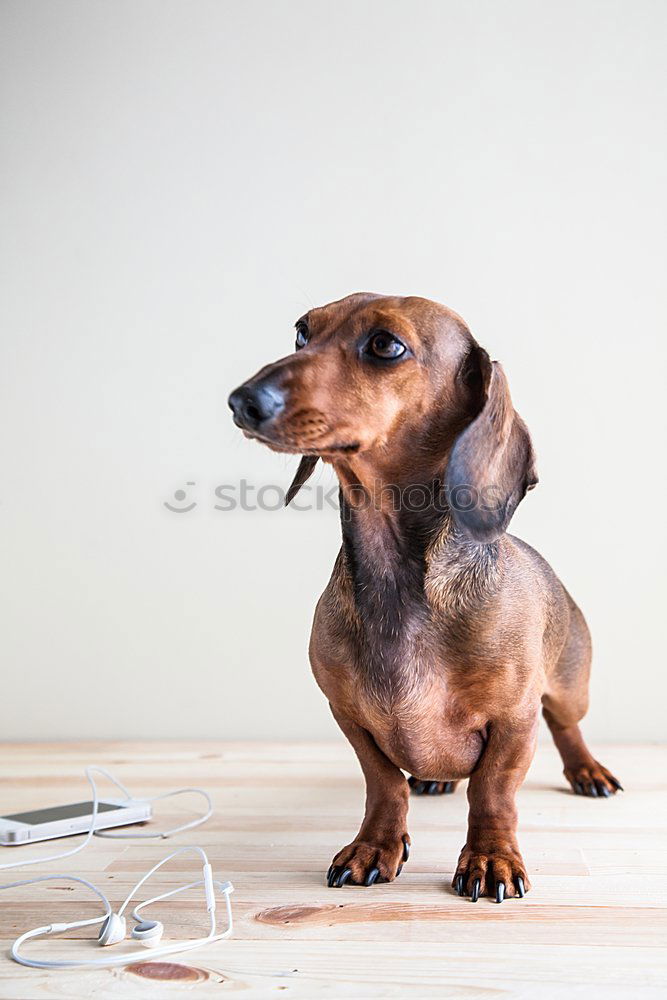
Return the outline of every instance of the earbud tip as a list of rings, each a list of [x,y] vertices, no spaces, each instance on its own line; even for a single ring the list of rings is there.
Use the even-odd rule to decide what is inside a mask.
[[[161,925],[157,921],[149,920],[141,921],[135,925],[134,932],[138,932],[142,934],[148,932],[153,931]]]

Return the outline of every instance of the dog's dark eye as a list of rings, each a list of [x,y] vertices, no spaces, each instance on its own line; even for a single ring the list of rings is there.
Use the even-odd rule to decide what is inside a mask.
[[[297,351],[308,343],[310,335],[307,326],[305,322],[298,322],[296,325],[296,340],[295,347]]]
[[[398,358],[406,352],[406,348],[404,344],[392,334],[385,331],[378,331],[371,336],[366,349],[368,354],[384,360],[393,360]]]

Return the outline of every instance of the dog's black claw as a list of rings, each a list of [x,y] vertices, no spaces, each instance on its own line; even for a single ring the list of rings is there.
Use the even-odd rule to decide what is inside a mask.
[[[403,864],[402,864],[398,866],[396,873],[396,877],[398,877],[401,873],[403,868]]]
[[[408,783],[411,788],[415,786],[417,783],[417,779],[413,776],[409,776],[407,780],[408,780]]]
[[[424,794],[426,786],[423,781],[417,781],[413,787],[413,791],[418,795]]]
[[[464,896],[464,876],[460,873],[456,878],[456,891],[459,896]]]
[[[373,885],[377,879],[379,875],[379,868],[372,868],[368,873],[364,882],[364,885],[368,887]]]
[[[454,789],[453,788],[454,783],[451,781],[447,781],[449,782],[445,782],[443,789],[443,794],[448,794],[452,793]]]
[[[599,780],[596,784],[598,795],[604,797],[610,797],[611,793],[610,793],[608,788]]]
[[[516,881],[517,891],[521,899],[525,896],[525,887],[523,879],[521,876],[517,876]]]
[[[427,794],[434,795],[438,793],[438,781],[432,781],[428,786],[427,790]]]
[[[409,859],[410,853],[410,843],[404,836],[403,840],[403,844],[404,848],[403,853],[403,862],[405,863]]]
[[[615,777],[611,776],[608,779],[614,788],[621,791],[624,791],[623,787]]]
[[[479,878],[474,881],[471,894],[471,901],[476,903],[479,897],[481,883]]]
[[[327,882],[329,888],[334,887],[337,877],[340,872],[340,868],[337,866],[332,866],[329,871]]]
[[[496,888],[496,903],[502,903],[505,897],[505,884],[502,882],[498,882]]]
[[[335,883],[335,887],[340,888],[345,885],[351,876],[352,873],[350,868],[345,868],[341,873]]]
[[[327,882],[328,883],[334,868],[333,863],[329,868],[326,874],[325,878]]]
[[[587,787],[586,792],[591,797],[597,797],[598,795],[595,785],[592,781]]]

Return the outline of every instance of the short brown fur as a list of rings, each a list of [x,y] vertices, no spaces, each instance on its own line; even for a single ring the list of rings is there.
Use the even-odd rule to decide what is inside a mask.
[[[319,457],[332,465],[340,481],[343,544],[330,581],[317,606],[309,649],[313,671],[339,725],[358,755],[367,786],[365,818],[356,837],[334,857],[327,879],[332,887],[395,879],[410,851],[407,824],[409,786],[417,793],[452,792],[460,779],[468,778],[469,819],[467,836],[452,882],[460,895],[522,896],[531,886],[517,843],[515,795],[534,755],[540,705],[563,761],[565,774],[576,793],[602,797],[613,795],[621,785],[588,751],[577,724],[587,710],[591,644],[584,617],[546,562],[530,546],[505,532],[514,508],[537,481],[534,455],[527,428],[513,407],[504,373],[477,344],[464,322],[451,310],[425,299],[357,294],[311,311],[297,323],[303,349],[261,370],[229,399],[245,432],[275,449],[304,455],[287,502],[307,480]],[[270,420],[254,423],[241,404],[269,385],[282,407]],[[405,351],[398,359],[377,358],[368,349],[386,344],[387,336],[399,341]],[[404,501],[411,487],[428,499],[418,504]],[[466,509],[465,496],[476,496],[474,510]]]

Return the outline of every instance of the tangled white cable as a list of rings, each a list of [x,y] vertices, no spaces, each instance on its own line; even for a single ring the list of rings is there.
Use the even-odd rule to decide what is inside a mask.
[[[104,907],[104,913],[96,917],[67,923],[51,923],[26,932],[17,938],[10,949],[12,958],[24,966],[46,969],[123,966],[137,961],[136,951],[102,959],[58,960],[30,959],[21,954],[22,945],[29,940],[74,929],[101,924],[96,944],[107,946],[119,943],[126,938],[126,920],[124,913],[135,894],[152,875],[174,857],[188,851],[199,853],[203,863],[202,878],[139,903],[131,913],[136,923],[130,936],[145,947],[152,948],[152,959],[197,948],[231,935],[233,927],[230,894],[233,890],[232,883],[215,881],[207,855],[200,846],[184,846],[172,852],[159,862],[136,883],[117,912],[113,911],[110,902],[102,891],[86,879],[68,874],[45,875],[1,885],[0,889],[11,888],[53,880],[74,881],[90,889],[100,900]],[[159,947],[164,927],[159,921],[141,919],[139,913],[143,908],[201,885],[204,887],[206,906],[209,917],[209,933],[204,937]],[[116,833],[94,830],[99,800],[94,773],[102,774],[109,779],[124,793],[128,800],[134,800],[126,787],[102,767],[89,766],[85,772],[93,792],[93,807],[90,827],[82,843],[65,852],[0,865],[0,870],[58,860],[80,852],[95,835],[128,839],[135,836],[165,838],[204,823],[212,815],[212,804],[209,794],[198,788],[186,788],[140,800],[146,803],[188,793],[202,794],[208,803],[206,813],[192,821],[162,832]],[[216,922],[216,889],[223,895],[226,906],[227,928],[218,933]]]

